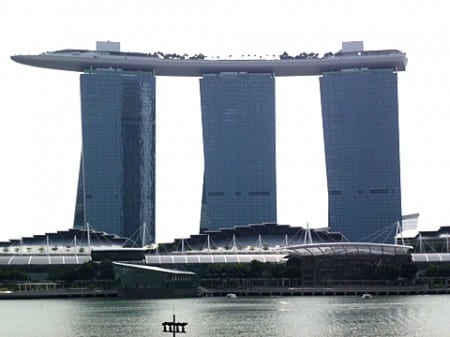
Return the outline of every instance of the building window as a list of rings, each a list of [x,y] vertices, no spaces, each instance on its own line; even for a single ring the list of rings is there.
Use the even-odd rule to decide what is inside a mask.
[[[269,196],[270,194],[270,192],[264,191],[257,191],[253,192],[249,192],[248,195],[251,196]]]
[[[369,193],[374,194],[386,194],[388,193],[388,189],[373,189],[369,191],[371,192]]]
[[[208,192],[208,196],[223,196],[224,194],[224,192]]]

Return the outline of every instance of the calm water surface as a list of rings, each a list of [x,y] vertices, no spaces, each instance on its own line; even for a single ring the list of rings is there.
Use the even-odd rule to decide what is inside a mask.
[[[234,299],[218,298],[205,298],[170,300],[75,299],[53,300],[0,300],[0,337],[54,337],[113,337],[172,336],[162,332],[161,322],[171,320],[174,310],[178,321],[188,321],[187,333],[178,336],[207,337],[219,336],[310,337],[343,336],[374,337],[386,336],[429,337],[450,337],[450,295],[435,295],[431,296],[379,296],[367,301],[357,297],[250,297]]]

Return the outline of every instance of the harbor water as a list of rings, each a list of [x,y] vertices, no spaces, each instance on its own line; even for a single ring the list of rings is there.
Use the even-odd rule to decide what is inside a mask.
[[[450,295],[425,295],[423,296],[375,296],[368,300],[357,296],[335,297],[240,297],[233,299],[222,297],[211,297],[187,299],[151,300],[127,300],[115,298],[63,299],[35,300],[0,300],[0,336],[15,337],[112,337],[173,336],[169,333],[163,333],[162,322],[171,321],[174,312],[178,322],[188,322],[186,329],[187,333],[178,336],[195,337],[231,336],[292,337],[357,337],[380,337],[384,336],[401,337],[450,337],[450,322],[449,317]]]

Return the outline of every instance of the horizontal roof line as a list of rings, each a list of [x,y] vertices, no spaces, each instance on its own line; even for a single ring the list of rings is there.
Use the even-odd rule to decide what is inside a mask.
[[[277,76],[307,76],[320,75],[327,72],[338,71],[345,69],[382,69],[386,68],[401,71],[406,70],[407,58],[403,52],[372,55],[353,55],[333,56],[315,59],[251,60],[220,60],[162,59],[142,56],[106,55],[92,52],[85,55],[81,54],[62,53],[47,53],[39,55],[15,55],[10,59],[22,64],[45,68],[82,72],[89,69],[120,69],[126,71],[148,71],[157,76],[184,76],[199,77],[206,74],[228,72],[271,73]]]

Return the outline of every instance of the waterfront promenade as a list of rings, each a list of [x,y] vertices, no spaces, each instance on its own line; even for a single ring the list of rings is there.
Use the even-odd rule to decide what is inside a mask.
[[[266,287],[247,289],[225,288],[227,289],[211,289],[199,288],[198,295],[202,297],[223,297],[230,293],[236,294],[238,297],[247,296],[361,296],[367,293],[374,295],[422,295],[445,294],[450,294],[450,288],[401,287],[359,287],[296,287],[294,288]],[[0,292],[0,300],[13,299],[36,299],[67,298],[81,298],[104,297],[118,297],[118,290],[81,289],[59,289],[52,290],[4,292]]]
[[[0,300],[5,299],[39,299],[62,298],[81,298],[104,297],[118,297],[118,291],[116,290],[85,289],[79,288],[80,289],[73,288],[71,289],[42,290],[32,291],[16,291],[0,292]]]
[[[450,294],[450,287],[440,288],[429,288],[421,286],[399,287],[400,286],[390,287],[376,286],[372,287],[368,286],[349,286],[347,287],[285,287],[281,288],[275,287],[266,287],[246,289],[226,288],[228,289],[201,289],[198,295],[207,297],[224,296],[230,293],[236,294],[238,296],[360,296],[368,293],[372,295],[413,295]]]

